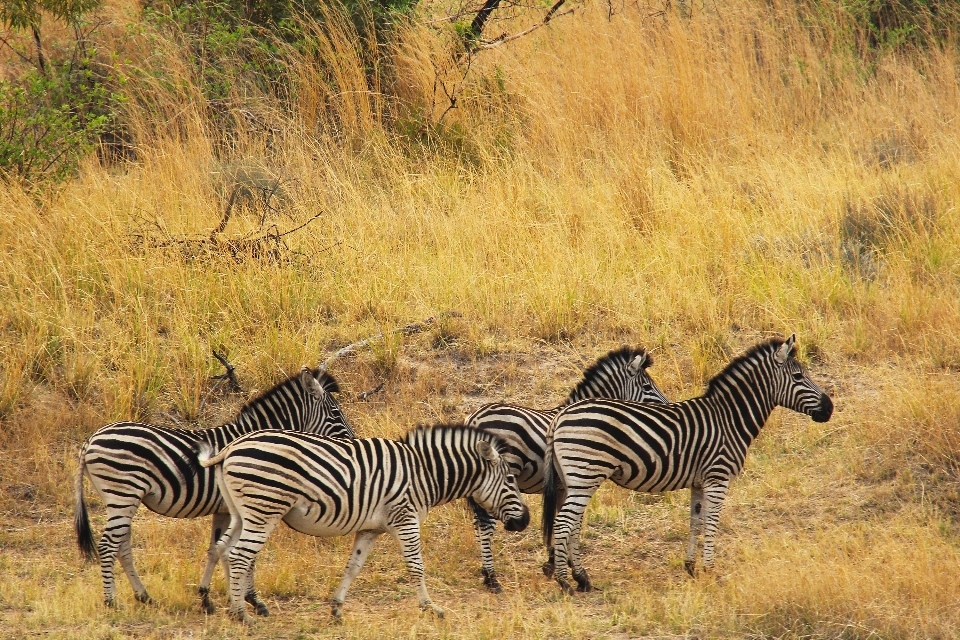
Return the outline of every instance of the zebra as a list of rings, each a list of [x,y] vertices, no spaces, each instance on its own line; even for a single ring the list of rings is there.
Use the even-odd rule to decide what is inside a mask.
[[[206,565],[198,590],[205,612],[212,613],[215,608],[209,597],[209,587],[218,558],[216,543],[229,521],[229,514],[217,489],[213,470],[196,473],[194,443],[204,442],[217,451],[241,435],[264,429],[290,429],[353,438],[354,433],[331,394],[339,391],[339,386],[329,374],[304,366],[298,374],[278,384],[244,406],[234,420],[219,427],[202,430],[171,428],[133,422],[118,422],[101,427],[81,446],[75,486],[76,509],[74,527],[79,548],[86,561],[93,562],[99,555],[106,606],[116,606],[114,564],[117,556],[134,590],[137,602],[153,602],[134,567],[131,544],[131,522],[141,503],[154,512],[175,518],[192,518],[213,515],[212,530]],[[86,475],[106,506],[108,521],[99,543],[95,546],[83,492],[83,479]],[[260,615],[269,615],[266,606],[253,592],[247,595]]]
[[[496,435],[505,445],[503,456],[511,466],[521,492],[529,494],[543,493],[544,454],[547,430],[553,417],[566,406],[588,398],[603,397],[644,402],[667,403],[667,399],[645,370],[653,364],[652,356],[644,349],[626,346],[608,353],[599,359],[583,373],[583,377],[562,404],[552,409],[538,410],[502,403],[488,404],[478,409],[465,420],[467,425]],[[475,515],[474,526],[481,553],[481,572],[485,586],[494,593],[502,592],[493,564],[492,543],[495,522],[486,511],[470,500]],[[543,565],[543,571],[549,577],[553,572],[553,551],[551,547],[549,561]]]
[[[604,399],[585,400],[565,408],[554,419],[548,435],[543,517],[543,537],[548,546],[555,534],[556,556],[555,578],[567,595],[574,591],[566,579],[568,561],[579,591],[589,591],[593,588],[581,562],[578,540],[584,512],[593,494],[607,478],[633,491],[658,492],[691,488],[690,533],[684,569],[694,576],[698,536],[704,530],[703,565],[708,570],[713,567],[715,538],[721,505],[731,480],[741,472],[747,450],[777,405],[808,415],[816,422],[826,422],[832,416],[833,401],[810,377],[795,357],[795,334],[784,341],[776,338],[753,347],[710,380],[704,395],[679,403],[656,405]],[[566,497],[557,513],[556,508],[558,494],[565,489]]]
[[[397,539],[410,576],[416,582],[420,607],[443,617],[443,610],[432,603],[426,588],[421,552],[420,525],[431,507],[469,496],[503,522],[508,531],[523,531],[531,520],[507,461],[498,453],[502,445],[496,437],[462,425],[439,425],[414,428],[401,441],[378,438],[349,440],[292,432],[261,432],[239,439],[212,457],[209,444],[198,442],[199,462],[206,468],[216,464],[218,484],[231,512],[231,524],[219,543],[221,554],[228,559],[232,616],[250,622],[241,594],[253,591],[254,560],[272,531],[281,520],[293,529],[309,535],[327,537],[356,533],[355,540],[341,584],[332,597],[332,615],[340,620],[348,587],[360,571],[376,538],[386,531]]]

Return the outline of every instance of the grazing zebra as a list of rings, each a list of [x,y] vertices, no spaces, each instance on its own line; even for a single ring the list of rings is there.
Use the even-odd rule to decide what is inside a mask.
[[[511,466],[521,492],[531,494],[542,493],[545,443],[547,431],[551,421],[564,407],[584,399],[600,397],[646,402],[664,403],[669,402],[645,370],[652,364],[652,357],[642,348],[624,347],[606,354],[585,371],[582,379],[571,392],[564,403],[554,409],[538,410],[501,403],[491,404],[481,407],[467,418],[466,424],[496,435],[505,445],[503,456]],[[481,550],[482,573],[485,587],[496,593],[502,592],[493,564],[492,543],[495,522],[487,512],[471,501],[475,516],[475,531]],[[553,571],[553,551],[551,547],[549,561],[542,566],[548,577]]]
[[[207,467],[220,463],[216,478],[231,512],[231,523],[219,545],[221,554],[228,558],[232,615],[249,622],[241,594],[253,590],[254,561],[275,526],[282,520],[291,528],[310,535],[327,537],[357,533],[342,582],[332,598],[332,615],[339,619],[347,590],[362,567],[376,538],[386,531],[397,539],[411,578],[416,582],[421,610],[430,607],[441,618],[444,611],[432,603],[426,588],[421,552],[420,525],[431,507],[469,496],[504,522],[507,530],[522,531],[529,522],[529,513],[506,462],[499,453],[500,442],[493,436],[465,426],[440,425],[413,429],[400,441],[377,438],[350,440],[287,432],[262,432],[239,439],[210,459],[209,445],[198,443],[200,465]]]
[[[776,339],[757,345],[736,359],[710,381],[704,395],[684,402],[658,405],[599,399],[588,400],[569,406],[555,417],[548,436],[543,518],[543,538],[549,545],[555,528],[556,578],[565,593],[574,592],[566,580],[568,560],[580,592],[593,589],[587,573],[582,567],[579,549],[579,535],[585,508],[596,490],[607,478],[628,489],[650,493],[691,488],[691,530],[684,568],[693,575],[699,533],[704,529],[703,564],[708,569],[713,566],[714,544],[720,508],[731,480],[741,472],[747,450],[777,405],[811,416],[815,422],[826,422],[834,411],[831,399],[811,380],[795,357],[795,335],[784,341]],[[565,486],[566,497],[558,513],[555,509],[559,482]]]
[[[215,609],[209,598],[209,585],[218,560],[216,542],[229,522],[229,513],[217,489],[213,471],[196,472],[195,442],[204,442],[217,451],[241,435],[264,429],[288,429],[353,438],[354,434],[331,394],[339,391],[337,383],[329,374],[303,367],[300,373],[275,386],[244,406],[234,421],[215,428],[200,430],[170,428],[133,422],[120,422],[106,425],[93,434],[81,448],[75,487],[76,507],[75,530],[79,547],[86,560],[92,562],[99,554],[106,605],[116,605],[114,566],[117,555],[139,602],[152,602],[134,567],[131,544],[131,522],[140,504],[161,515],[179,518],[194,518],[214,514],[206,567],[199,588],[204,609],[209,613]],[[99,545],[95,547],[83,493],[83,478],[85,473],[106,506],[108,521]],[[253,592],[247,596],[256,603],[259,614],[267,616],[267,608]]]

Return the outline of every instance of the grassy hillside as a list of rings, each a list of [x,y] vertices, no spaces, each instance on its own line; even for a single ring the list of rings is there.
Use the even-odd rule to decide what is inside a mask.
[[[412,635],[486,637],[957,637],[960,408],[960,65],[955,44],[869,49],[845,20],[825,10],[819,21],[791,6],[736,0],[682,14],[636,4],[608,19],[606,6],[590,5],[529,36],[477,55],[464,81],[433,31],[413,24],[391,54],[391,85],[373,94],[343,26],[318,27],[320,54],[285,59],[298,90],[284,107],[267,97],[231,95],[226,116],[211,112],[183,51],[161,33],[135,32],[136,12],[120,1],[103,9],[136,93],[124,108],[136,159],[113,164],[89,157],[76,176],[52,190],[0,182],[0,502],[6,523],[0,538],[0,635],[71,637],[280,637]],[[125,578],[117,578],[124,609],[104,611],[97,568],[82,568],[70,533],[76,449],[101,423],[128,418],[211,426],[229,418],[247,396],[207,394],[219,369],[210,348],[226,349],[248,395],[358,339],[448,310],[462,313],[417,337],[390,336],[358,356],[334,362],[346,410],[361,436],[397,435],[417,422],[460,418],[486,401],[513,400],[546,407],[558,403],[581,368],[612,346],[627,343],[656,348],[653,374],[670,398],[689,398],[731,357],[766,335],[797,332],[803,358],[834,397],[838,414],[824,426],[778,409],[753,449],[722,513],[716,575],[690,580],[682,570],[688,495],[642,496],[605,486],[587,514],[585,563],[603,592],[566,600],[541,574],[537,531],[496,537],[505,595],[482,591],[470,518],[460,505],[432,513],[424,541],[429,585],[447,620],[420,615],[394,543],[382,540],[347,598],[344,627],[329,625],[326,600],[340,577],[350,540],[321,541],[278,530],[258,566],[258,583],[276,615],[245,631],[221,615],[201,616],[195,597],[209,521],[183,522],[141,513],[134,525],[135,559],[158,607],[137,606]],[[134,73],[160,61],[175,84]],[[443,88],[460,91],[457,108],[447,111]],[[382,382],[385,389],[364,402],[357,396]],[[94,501],[95,528],[102,531],[102,508]],[[226,117],[233,125],[227,142],[219,129]]]

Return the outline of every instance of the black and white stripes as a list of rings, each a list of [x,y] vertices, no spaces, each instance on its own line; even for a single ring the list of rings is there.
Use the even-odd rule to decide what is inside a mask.
[[[117,556],[134,589],[137,600],[148,603],[151,599],[133,565],[131,542],[131,521],[141,503],[156,513],[177,518],[194,518],[214,514],[213,525],[207,563],[199,588],[207,612],[213,609],[208,597],[209,584],[218,559],[214,544],[228,524],[228,512],[217,489],[212,470],[197,471],[195,445],[201,441],[216,451],[243,434],[265,429],[289,429],[353,438],[353,432],[331,394],[339,390],[336,381],[327,374],[304,367],[299,374],[277,385],[246,405],[234,421],[213,429],[199,430],[178,429],[131,422],[119,422],[104,426],[91,436],[81,448],[75,488],[76,506],[75,529],[79,546],[85,558],[92,562],[99,554],[106,604],[113,605],[116,601],[114,566]],[[107,507],[108,522],[99,543],[95,548],[83,492],[85,474]]]
[[[231,612],[240,619],[248,620],[242,595],[253,592],[254,560],[274,528],[281,520],[294,529],[315,536],[335,536],[357,533],[343,580],[333,597],[333,615],[339,618],[348,587],[360,570],[377,536],[388,532],[397,539],[411,577],[416,583],[421,608],[431,608],[442,617],[443,611],[432,604],[425,583],[420,542],[420,525],[430,508],[459,498],[470,497],[505,523],[507,530],[521,531],[528,525],[529,515],[509,468],[497,451],[499,444],[495,437],[465,426],[438,426],[413,429],[401,442],[379,438],[348,440],[289,432],[261,432],[238,439],[210,459],[207,444],[198,442],[202,466],[217,465],[217,480],[231,513],[231,523],[220,544],[229,563]]]
[[[547,545],[554,541],[556,553],[556,579],[566,593],[574,591],[566,581],[568,560],[580,591],[593,588],[581,562],[578,544],[584,511],[594,492],[607,479],[634,491],[657,492],[691,488],[691,531],[685,563],[688,572],[693,572],[699,532],[704,531],[703,560],[705,567],[711,567],[720,508],[731,480],[741,472],[747,451],[776,405],[809,415],[817,422],[828,421],[833,411],[832,401],[808,376],[794,356],[794,335],[786,341],[773,340],[756,346],[732,362],[711,380],[704,395],[681,403],[659,405],[600,399],[588,400],[568,406],[555,417],[548,435],[542,534]],[[566,498],[555,517],[556,496],[565,489]]]

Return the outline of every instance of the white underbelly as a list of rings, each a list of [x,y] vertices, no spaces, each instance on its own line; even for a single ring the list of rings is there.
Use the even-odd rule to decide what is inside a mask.
[[[346,535],[362,530],[371,530],[384,531],[386,523],[377,510],[363,518],[351,517],[346,514],[335,514],[328,511],[324,513],[316,503],[296,504],[283,518],[284,522],[296,531],[318,537],[332,537]]]

